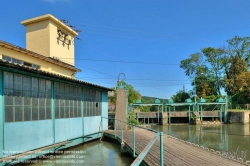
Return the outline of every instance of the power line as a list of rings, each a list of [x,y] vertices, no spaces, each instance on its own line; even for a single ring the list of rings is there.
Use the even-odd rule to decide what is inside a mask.
[[[159,33],[152,32],[148,32],[136,30],[127,29],[117,28],[112,27],[104,26],[97,25],[87,24],[76,22],[73,23],[89,26],[101,28],[103,28],[119,31],[124,31],[138,33],[153,35],[160,36],[166,36],[174,38],[179,38],[191,40],[206,41],[210,41],[212,40],[207,40],[196,38],[192,38],[181,36],[176,36]]]
[[[124,63],[133,64],[137,64],[152,65],[180,65],[178,64],[170,64],[155,62],[138,62],[134,61],[133,63],[133,61],[129,61],[115,60],[102,60],[94,59],[80,58],[82,59],[74,58],[59,58],[62,59],[71,59],[80,60],[93,61],[104,62],[119,63]]]

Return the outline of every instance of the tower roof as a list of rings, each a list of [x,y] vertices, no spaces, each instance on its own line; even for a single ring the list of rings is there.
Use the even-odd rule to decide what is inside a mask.
[[[27,26],[27,25],[39,22],[46,20],[50,20],[57,24],[58,25],[62,27],[72,34],[74,36],[78,36],[78,33],[64,23],[56,18],[52,15],[51,14],[48,14],[44,15],[36,17],[22,21],[21,22],[22,25]]]

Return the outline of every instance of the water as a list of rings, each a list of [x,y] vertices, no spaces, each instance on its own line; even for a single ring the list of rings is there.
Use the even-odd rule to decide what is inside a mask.
[[[224,124],[220,125],[174,125],[160,126],[156,125],[151,128],[154,129],[178,138],[206,147],[210,149],[213,149],[222,153],[224,151],[237,153],[240,157],[246,154],[246,160],[250,160],[250,124],[241,125],[239,124]]]
[[[45,155],[42,160],[40,159],[25,161],[27,163],[19,164],[18,165],[44,166],[57,166],[61,165],[68,166],[82,165],[91,166],[127,166],[131,165],[134,160],[135,159],[131,156],[127,154],[121,154],[120,149],[120,144],[117,142],[113,140],[109,140],[105,141],[96,140],[94,141],[88,142],[78,146],[64,150],[64,154],[49,155]]]

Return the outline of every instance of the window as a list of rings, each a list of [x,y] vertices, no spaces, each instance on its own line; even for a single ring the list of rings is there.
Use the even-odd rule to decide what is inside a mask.
[[[84,91],[84,115],[85,117],[92,116],[100,116],[101,114],[101,92],[97,90],[91,89],[89,89],[85,88]]]
[[[56,82],[55,83],[55,117],[56,119],[67,118],[81,117],[82,116],[81,111],[81,87],[75,86],[73,85]]]
[[[29,121],[51,119],[51,81],[23,75],[11,73],[12,72],[4,72],[4,91],[5,113],[5,122]]]
[[[32,63],[25,62],[21,60],[16,60],[18,59],[12,58],[4,55],[3,54],[2,59],[7,61],[10,62],[22,65],[31,67],[36,69],[40,69],[40,66],[35,64],[30,64]]]

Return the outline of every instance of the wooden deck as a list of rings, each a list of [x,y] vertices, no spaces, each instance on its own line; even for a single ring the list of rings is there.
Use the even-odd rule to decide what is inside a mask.
[[[189,165],[194,166],[202,166],[206,165],[217,166],[226,166],[243,165],[247,165],[247,164],[223,157],[217,153],[213,151],[204,149],[198,146],[176,138],[164,134],[163,138],[164,140],[164,165],[171,166]],[[139,129],[135,129],[136,137],[136,153],[138,156],[141,152],[147,145],[155,136],[155,133],[147,130]],[[160,141],[159,138],[152,147],[144,159],[144,162],[151,166],[160,165]],[[132,136],[132,130],[124,130],[123,135],[123,139],[125,144],[132,149],[133,145]],[[103,133],[104,139],[106,136],[114,138],[114,130],[108,130]],[[120,139],[121,132],[117,129],[117,135],[116,139]]]

